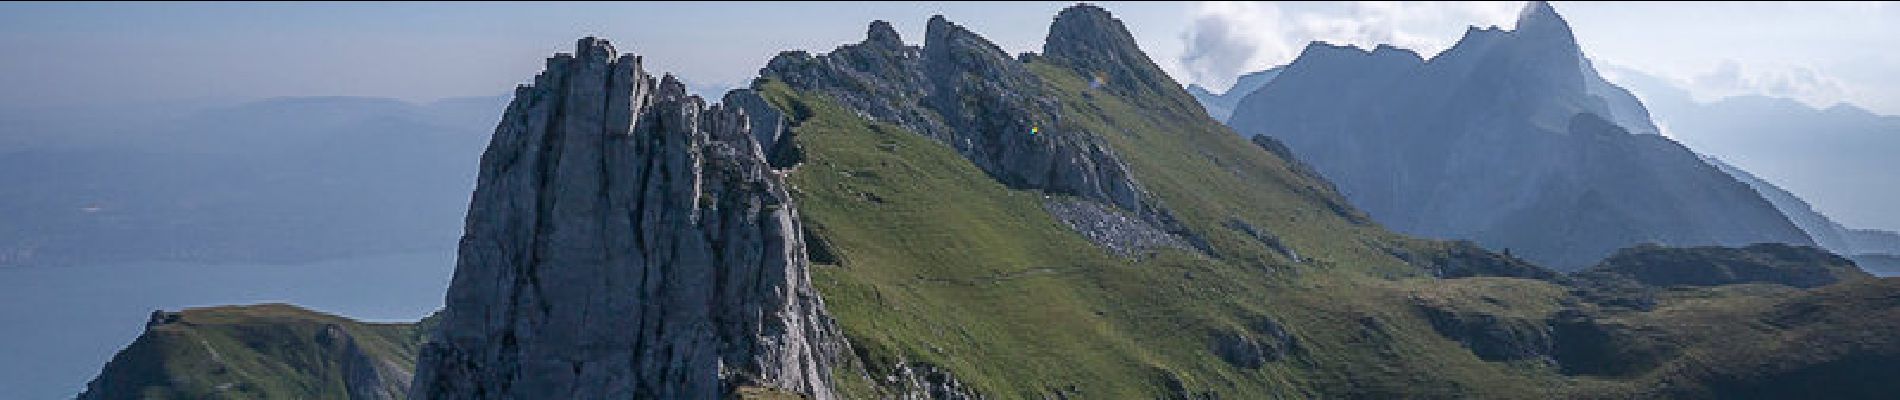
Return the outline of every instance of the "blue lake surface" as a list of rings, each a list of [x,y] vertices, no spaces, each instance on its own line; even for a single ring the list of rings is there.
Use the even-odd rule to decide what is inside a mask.
[[[147,263],[54,267],[0,268],[0,399],[72,399],[114,354],[140,334],[150,311],[233,304],[290,303],[319,311],[372,321],[414,321],[440,308],[453,268],[453,250],[382,255],[291,265],[211,265],[168,263]]]

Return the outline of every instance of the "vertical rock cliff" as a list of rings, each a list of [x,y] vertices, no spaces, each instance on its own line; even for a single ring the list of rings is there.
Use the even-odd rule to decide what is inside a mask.
[[[809,278],[799,219],[779,175],[768,166],[747,115],[736,106],[707,105],[671,76],[656,79],[643,71],[640,57],[618,54],[604,39],[580,39],[576,53],[555,55],[532,84],[519,87],[483,157],[439,331],[420,353],[412,399],[648,398],[709,399],[724,397],[742,387],[767,387],[820,399],[834,398],[827,372],[839,339]]]

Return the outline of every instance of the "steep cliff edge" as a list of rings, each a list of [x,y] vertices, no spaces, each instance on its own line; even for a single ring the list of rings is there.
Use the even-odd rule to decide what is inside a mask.
[[[839,346],[822,302],[810,286],[800,221],[778,173],[768,166],[746,114],[731,106],[707,105],[671,76],[656,79],[643,71],[640,57],[619,54],[604,39],[580,39],[576,53],[553,56],[533,84],[519,87],[484,156],[440,330],[422,350],[411,397],[421,399],[536,398],[639,398],[712,399],[730,395],[742,387],[767,387],[825,400],[834,397],[829,381],[830,359]]]

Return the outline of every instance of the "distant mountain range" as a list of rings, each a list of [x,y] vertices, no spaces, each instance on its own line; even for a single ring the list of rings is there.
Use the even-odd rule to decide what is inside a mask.
[[[1283,71],[1285,67],[1275,67],[1269,69],[1250,73],[1240,76],[1232,86],[1221,94],[1214,94],[1206,88],[1196,84],[1190,84],[1186,89],[1208,112],[1215,120],[1225,121],[1232,115],[1234,108],[1241,99],[1270,82]]]
[[[1887,231],[1846,228],[1831,218],[1817,211],[1805,201],[1791,193],[1750,173],[1713,158],[1708,157],[1707,161],[1754,188],[1814,239],[1817,245],[1832,252],[1848,257],[1877,274],[1890,275],[1897,273],[1890,262],[1900,251],[1900,234]]]
[[[1703,154],[1715,157],[1759,176],[1815,204],[1818,209],[1849,226],[1889,230],[1900,228],[1900,213],[1893,213],[1894,204],[1900,204],[1900,159],[1892,155],[1900,146],[1900,116],[1882,115],[1845,103],[1819,109],[1791,99],[1756,96],[1735,96],[1707,102],[1694,100],[1686,91],[1668,81],[1630,69],[1611,68],[1616,79],[1639,94],[1673,138]]]
[[[1876,149],[1900,148],[1900,117],[1878,115],[1845,103],[1821,110],[1790,99],[1755,96],[1739,96],[1708,102],[1695,101],[1686,91],[1661,78],[1626,68],[1608,67],[1616,81],[1633,89],[1634,93],[1604,79],[1588,79],[1586,90],[1604,99],[1612,120],[1632,133],[1663,133],[1651,119],[1665,122],[1673,139],[1679,140],[1698,153],[1749,160],[1764,171],[1772,171],[1820,196],[1845,199],[1841,207],[1875,215],[1890,207],[1887,192],[1898,185],[1875,185],[1862,183],[1900,180],[1900,166]],[[1792,192],[1716,157],[1706,156],[1705,161],[1755,189],[1821,247],[1850,258],[1881,275],[1900,273],[1892,261],[1900,251],[1900,233],[1876,229],[1854,229],[1835,221]],[[1287,68],[1280,66],[1243,75],[1230,91],[1216,95],[1197,85],[1187,87],[1210,115],[1226,121],[1242,98],[1264,87]],[[1595,70],[1585,59],[1586,68]]]
[[[1228,123],[1242,135],[1269,135],[1285,143],[1376,220],[1399,231],[1441,238],[1469,239],[1561,270],[1586,267],[1619,248],[1644,243],[1672,245],[1743,245],[1758,242],[1813,244],[1812,240],[1752,189],[1704,162],[1686,147],[1659,135],[1642,103],[1627,91],[1604,80],[1578,48],[1567,23],[1544,3],[1535,3],[1524,11],[1514,30],[1471,28],[1456,45],[1428,61],[1407,50],[1381,45],[1371,51],[1314,43],[1272,80],[1240,101]]]

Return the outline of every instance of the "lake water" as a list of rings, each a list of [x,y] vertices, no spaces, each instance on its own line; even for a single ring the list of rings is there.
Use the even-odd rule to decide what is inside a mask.
[[[370,321],[415,321],[440,307],[453,269],[453,250],[351,258],[296,265],[205,265],[170,263],[151,263],[60,267],[0,268],[0,399],[72,399],[118,350],[130,343],[140,333],[151,310],[177,310],[190,307],[277,302],[296,304],[310,309]]]

